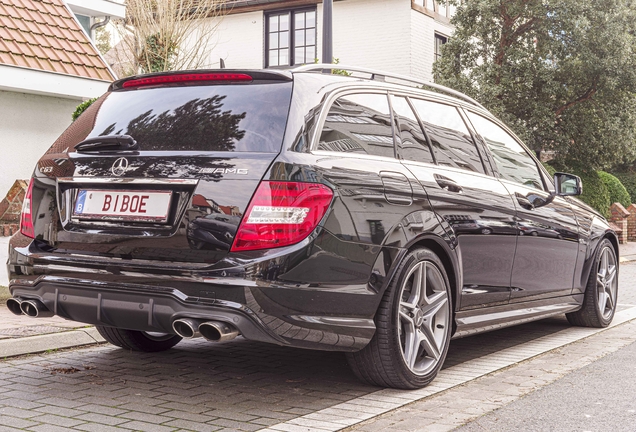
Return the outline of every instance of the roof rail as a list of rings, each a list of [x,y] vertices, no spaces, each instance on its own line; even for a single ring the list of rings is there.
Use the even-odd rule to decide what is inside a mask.
[[[377,79],[382,80],[386,77],[422,85],[453,96],[483,109],[485,109],[480,103],[458,91],[452,89],[441,85],[417,79],[404,75],[391,73],[373,69],[361,67],[338,64],[310,64],[297,67],[291,70],[291,72],[304,72],[332,70],[335,69],[354,72],[358,72],[370,74],[372,80]]]

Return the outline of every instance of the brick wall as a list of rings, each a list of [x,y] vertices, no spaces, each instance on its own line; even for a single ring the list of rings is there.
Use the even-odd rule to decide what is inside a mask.
[[[628,241],[636,241],[636,204],[631,204],[626,210],[631,214],[627,218],[627,223]]]
[[[19,231],[20,216],[24,197],[28,186],[27,182],[23,180],[16,180],[10,189],[5,198],[0,201],[0,236],[10,236]]]

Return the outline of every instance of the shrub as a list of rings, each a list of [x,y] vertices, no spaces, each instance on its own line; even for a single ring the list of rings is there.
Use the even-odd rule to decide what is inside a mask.
[[[91,104],[97,100],[97,98],[93,98],[83,102],[78,105],[72,115],[72,120],[75,121]]]
[[[610,205],[616,202],[621,203],[626,209],[631,203],[631,199],[630,195],[624,186],[618,178],[613,175],[603,171],[599,171],[598,174],[608,190],[609,194],[610,201]]]
[[[604,216],[609,217],[609,208],[611,204],[609,191],[605,184],[602,180],[597,171],[580,169],[581,168],[574,168],[570,170],[570,172],[580,177],[583,185],[583,194],[578,197],[580,199],[596,210]]]
[[[614,174],[621,182],[626,189],[630,196],[632,203],[636,203],[636,173],[630,172],[626,172],[622,173],[616,173]]]

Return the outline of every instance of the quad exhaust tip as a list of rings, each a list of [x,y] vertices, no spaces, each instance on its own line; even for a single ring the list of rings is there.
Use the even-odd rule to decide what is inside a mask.
[[[235,327],[227,323],[216,321],[205,321],[199,327],[199,333],[207,340],[213,342],[222,342],[229,341],[237,337],[239,333]]]
[[[189,318],[183,318],[175,320],[172,324],[173,331],[183,338],[189,339],[196,338],[201,336],[198,329],[202,322],[202,320],[195,319]]]
[[[6,302],[7,307],[13,314],[17,315],[21,315],[24,313],[21,308],[21,299],[17,298],[9,298]]]
[[[55,314],[47,308],[41,301],[33,299],[29,300],[23,300],[20,304],[20,308],[22,312],[28,316],[33,317],[51,317]]]
[[[176,334],[186,339],[191,339],[203,336],[207,340],[213,342],[223,342],[231,340],[235,338],[239,335],[238,329],[228,323],[217,321],[207,321],[191,318],[180,318],[172,322],[172,327]]]

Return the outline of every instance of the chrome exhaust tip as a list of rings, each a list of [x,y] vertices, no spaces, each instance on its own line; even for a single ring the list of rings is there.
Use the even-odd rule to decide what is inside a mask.
[[[189,339],[196,338],[201,336],[198,329],[202,321],[197,319],[187,318],[176,319],[172,324],[172,327],[176,334],[183,338]]]
[[[202,323],[201,323],[198,329],[201,335],[207,340],[213,342],[222,342],[229,341],[237,337],[239,333],[235,327],[227,323],[216,321],[207,321]]]
[[[23,300],[20,304],[21,311],[28,316],[33,317],[51,317],[55,314],[47,308],[41,301],[33,299],[28,300]]]
[[[22,300],[18,298],[9,298],[6,302],[7,307],[13,314],[17,315],[21,315],[24,313],[23,312],[21,308],[21,304]]]

